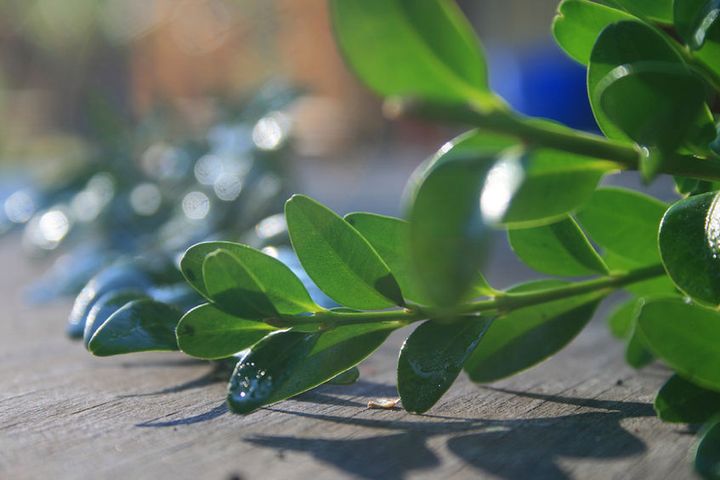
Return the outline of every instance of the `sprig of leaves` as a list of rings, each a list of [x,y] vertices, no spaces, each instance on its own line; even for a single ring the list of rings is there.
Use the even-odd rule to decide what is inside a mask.
[[[289,236],[302,268],[291,269],[268,253],[226,242],[203,243],[188,249],[181,263],[183,275],[207,303],[185,313],[176,326],[160,314],[148,319],[142,309],[120,309],[96,328],[89,345],[99,352],[110,338],[129,351],[148,348],[147,338],[161,338],[155,346],[165,350],[170,333],[177,335],[177,348],[198,358],[217,359],[237,354],[238,361],[229,386],[228,402],[234,412],[247,413],[345,375],[356,379],[354,367],[379,347],[392,331],[421,321],[400,350],[397,387],[405,409],[419,414],[431,408],[464,369],[475,382],[491,382],[536,365],[567,345],[587,324],[599,303],[611,292],[624,289],[631,297],[610,316],[611,331],[626,342],[627,362],[638,369],[657,357],[676,371],[655,401],[659,416],[667,421],[708,422],[697,454],[696,467],[704,477],[717,478],[719,454],[720,330],[720,215],[715,182],[720,180],[718,125],[711,108],[720,93],[720,24],[716,0],[611,1],[600,4],[585,0],[562,0],[552,29],[559,46],[588,68],[588,95],[603,136],[587,134],[544,120],[526,118],[512,111],[488,86],[486,64],[479,43],[453,2],[445,0],[329,0],[337,41],[350,66],[371,89],[385,97],[396,114],[416,114],[467,125],[470,131],[447,143],[410,178],[404,220],[357,212],[343,218],[306,196],[290,198],[285,211]],[[514,252],[533,269],[556,277],[502,289],[490,286],[483,275],[494,231],[505,229]],[[598,186],[603,177],[627,170],[639,170],[648,183],[659,175],[675,175],[680,199],[671,206],[635,191]],[[124,324],[132,325],[134,336],[144,331],[143,341],[117,342]],[[340,307],[315,301],[308,292],[319,288]],[[153,305],[147,300],[135,300],[134,305]],[[127,322],[134,311],[138,321]]]
[[[487,382],[510,375],[538,363],[562,348],[586,325],[598,303],[612,288],[664,274],[656,265],[575,283],[556,281],[533,282],[501,293],[489,287],[479,275],[465,299],[449,306],[442,302],[424,301],[430,297],[415,296],[416,281],[411,256],[402,254],[410,245],[409,223],[399,219],[356,212],[343,218],[306,196],[294,196],[285,204],[288,229],[299,261],[318,286],[343,307],[326,309],[317,305],[293,271],[269,254],[244,245],[228,242],[207,242],[190,247],[180,262],[185,278],[207,302],[185,313],[179,321],[151,300],[134,301],[112,314],[94,333],[88,347],[97,355],[178,348],[189,355],[205,359],[223,359],[243,351],[230,383],[228,400],[232,410],[242,414],[306,391],[352,369],[380,346],[392,331],[416,322],[425,321],[409,336],[401,351],[398,368],[398,390],[407,410],[423,413],[434,405],[464,368],[475,381]],[[378,232],[390,232],[391,245],[379,243]],[[408,286],[413,298],[406,298],[400,286]],[[594,252],[587,240],[579,245]]]

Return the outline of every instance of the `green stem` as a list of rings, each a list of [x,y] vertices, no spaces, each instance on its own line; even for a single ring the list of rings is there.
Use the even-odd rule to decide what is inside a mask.
[[[634,146],[612,141],[600,136],[576,131],[560,125],[528,119],[511,112],[496,112],[481,118],[476,116],[476,126],[501,133],[508,133],[518,137],[525,143],[531,146],[539,146],[561,150],[585,156],[604,159],[612,161],[627,169],[635,169],[639,167],[639,152]]]
[[[503,294],[495,298],[473,302],[461,305],[451,315],[468,315],[484,313],[506,313],[517,309],[590,293],[609,293],[618,288],[665,274],[664,266],[654,265],[625,272],[575,283],[560,287],[525,293],[517,293]],[[296,317],[290,316],[271,319],[267,322],[279,327],[287,327],[305,325],[317,325],[321,328],[331,328],[335,326],[387,322],[396,322],[401,326],[436,316],[432,311],[424,311],[417,309],[397,309],[382,311],[356,312],[324,311],[318,312],[306,317]],[[439,316],[450,316],[447,312]]]
[[[466,124],[486,130],[515,137],[527,144],[544,146],[582,155],[613,161],[623,168],[633,169],[639,166],[640,152],[634,146],[609,140],[604,137],[576,131],[558,124],[553,124],[546,121],[541,122],[523,117],[506,108],[498,109],[488,112],[482,112],[469,105],[456,104],[452,105],[405,99],[390,100],[394,105],[386,110],[399,115],[415,115],[435,118],[450,122]]]
[[[609,293],[618,288],[665,274],[664,266],[660,265],[644,267],[626,272],[593,279],[556,288],[525,293],[507,294],[492,300],[474,302],[463,306],[467,313],[480,313],[490,311],[506,312],[538,304],[595,292],[605,292]]]
[[[461,123],[481,128],[485,130],[515,137],[530,146],[537,145],[595,158],[603,159],[616,163],[620,169],[631,170],[639,170],[642,153],[640,149],[633,144],[614,141],[601,136],[576,131],[567,127],[523,117],[507,109],[499,109],[488,112],[481,112],[468,105],[447,105],[403,99],[396,99],[388,110],[396,114],[426,116],[450,122]],[[678,155],[664,166],[662,173],[712,181],[720,181],[720,161],[715,158],[703,159],[691,156]]]

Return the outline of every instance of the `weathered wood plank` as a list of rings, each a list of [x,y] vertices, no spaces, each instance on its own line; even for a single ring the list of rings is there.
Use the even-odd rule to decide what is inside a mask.
[[[668,373],[656,365],[639,374],[624,366],[620,346],[610,340],[602,324],[593,324],[563,353],[531,371],[490,387],[478,387],[462,379],[427,416],[414,416],[401,411],[366,410],[369,398],[394,395],[394,366],[402,332],[361,367],[362,381],[351,387],[325,387],[245,417],[231,416],[223,405],[224,382],[213,382],[207,364],[190,361],[179,355],[155,354],[104,359],[93,358],[62,336],[67,305],[36,309],[23,306],[20,289],[36,272],[23,264],[11,242],[0,243],[0,263],[4,268],[0,284],[5,299],[0,331],[0,479],[68,478],[276,478],[281,479],[390,478],[597,478],[674,479],[691,477],[688,451],[694,439],[680,427],[664,425],[653,417],[651,398]]]

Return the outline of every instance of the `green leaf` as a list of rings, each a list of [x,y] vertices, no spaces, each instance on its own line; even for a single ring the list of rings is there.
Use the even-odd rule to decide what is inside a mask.
[[[489,175],[481,200],[484,210],[488,214],[486,206],[483,202],[487,200],[490,212],[502,212],[498,221],[508,228],[524,228],[549,224],[564,219],[568,214],[589,200],[603,175],[618,168],[613,163],[551,149],[535,149],[528,152],[518,161],[512,157],[506,157],[502,163],[495,165]],[[503,194],[503,188],[509,188],[512,194],[506,201],[507,193]],[[517,172],[518,176],[509,182],[507,176]],[[507,202],[504,209],[497,208],[503,201]]]
[[[679,34],[693,51],[693,56],[705,64],[711,72],[720,77],[720,0],[674,0],[675,26]]]
[[[720,304],[720,213],[717,193],[707,193],[680,200],[670,207],[662,220],[659,237],[659,246],[663,262],[670,277],[679,289],[695,299],[714,305]]]
[[[411,208],[409,214],[411,237],[410,248],[413,270],[416,274],[424,296],[434,305],[450,306],[465,298],[478,277],[487,255],[490,227],[481,212],[479,199],[487,175],[500,154],[499,148],[508,144],[490,145],[483,142],[486,136],[470,132],[448,143],[419,175],[421,179],[415,189],[410,185]]]
[[[292,245],[304,269],[310,277],[328,296],[347,307],[366,310],[381,309],[403,304],[403,297],[399,285],[386,264],[363,236],[343,219],[327,208],[306,196],[295,195],[286,203],[285,212]]]
[[[410,225],[406,220],[364,212],[350,213],[345,217],[346,221],[362,234],[389,267],[399,284],[405,300],[422,305],[428,305],[433,302],[425,295],[417,283],[417,279],[413,272],[408,248],[410,241]],[[496,292],[480,273],[471,292],[471,297],[492,295]]]
[[[332,385],[351,385],[357,382],[360,376],[360,370],[356,367],[352,367],[352,368],[335,376],[326,383]]]
[[[636,325],[640,310],[645,300],[634,298],[622,304],[613,311],[608,318],[608,322],[611,332],[616,338],[623,339],[627,339],[625,354],[625,361],[632,367],[638,369],[642,368],[654,360],[654,356],[648,350],[636,331]]]
[[[654,401],[654,407],[658,417],[665,422],[674,423],[686,423],[693,424],[706,422],[720,412],[720,393],[700,387],[684,379],[678,375],[673,375],[663,386],[658,393]]]
[[[594,115],[602,131],[609,138],[625,140],[630,139],[607,118],[602,108],[597,87],[600,82],[612,71],[619,66],[641,62],[649,62],[682,63],[681,57],[664,38],[650,27],[637,21],[624,21],[607,26],[599,35],[592,50],[588,71],[588,92]],[[634,48],[627,48],[630,44]]]
[[[702,61],[715,76],[720,76],[720,39],[716,39],[714,35],[711,37],[706,37],[706,41],[701,49],[694,52],[694,57]],[[714,152],[718,153],[718,147],[716,143]],[[720,30],[715,26],[715,31]]]
[[[609,0],[608,3],[616,5],[641,18],[667,24],[671,24],[673,19],[673,0]]]
[[[173,351],[178,349],[175,333],[176,326],[182,315],[181,311],[171,306],[148,299],[143,299],[130,302],[111,315],[95,333],[88,344],[89,351],[97,356],[106,356],[147,351]]]
[[[706,39],[712,38],[716,41],[720,40],[720,0],[675,0],[673,5],[674,9],[674,25],[678,33],[692,50],[698,50],[702,48],[705,43]]]
[[[190,247],[181,259],[181,269],[189,284],[208,300],[212,300],[203,275],[203,265],[207,257],[218,250],[231,255],[235,261],[227,263],[235,276],[228,280],[238,288],[259,289],[272,305],[275,310],[281,314],[292,315],[308,312],[316,312],[321,310],[311,298],[302,283],[287,265],[277,259],[245,245],[231,242],[203,242]],[[225,268],[219,263],[218,268]],[[212,281],[217,283],[219,278]]]
[[[361,79],[371,88],[382,96],[418,96],[433,100],[460,102],[472,101],[480,105],[492,106],[500,102],[489,91],[485,59],[471,27],[453,1],[441,0],[331,0],[330,5],[333,24],[338,43],[346,59]]]
[[[566,346],[585,326],[590,320],[597,305],[604,294],[597,292],[516,310],[494,321],[464,367],[472,380],[476,382],[487,383],[507,377],[538,364]],[[567,285],[564,281],[545,280],[527,283],[513,288],[507,292],[514,294],[519,294]]]
[[[487,239],[497,224],[518,228],[547,224],[561,219],[589,198],[603,174],[614,168],[614,164],[548,149],[540,149],[527,153],[515,147],[506,148],[513,140],[471,131],[444,146],[428,166],[423,166],[408,187],[412,204],[409,216],[411,227],[411,255],[420,283],[437,305],[451,305],[464,296],[483,264],[487,251]]]
[[[87,315],[83,337],[86,348],[95,333],[110,316],[123,306],[132,301],[142,299],[147,297],[142,290],[128,289],[121,289],[117,290],[113,290],[99,297],[90,310]]]
[[[460,373],[466,360],[477,346],[492,320],[491,318],[467,317],[450,324],[427,321],[414,330],[404,343],[400,352],[397,371],[398,377],[397,384],[404,409],[413,413],[423,413],[430,409],[450,387]]]
[[[527,265],[540,272],[554,275],[571,276],[591,275],[596,273],[607,274],[608,270],[606,265],[594,249],[585,235],[572,217],[568,217],[560,221],[546,226],[524,229],[513,229],[508,231],[509,244],[517,256]]]
[[[610,331],[615,338],[622,339],[629,338],[633,333],[635,321],[638,315],[642,301],[638,299],[632,299],[623,303],[614,309],[607,319]]]
[[[194,308],[185,314],[181,319],[176,329],[178,349],[191,356],[206,359],[219,359],[228,357],[252,346],[276,328],[261,322],[243,319],[227,313],[210,304],[205,304]]]
[[[608,117],[602,107],[601,97],[603,89],[598,87],[608,75],[618,67],[640,63],[683,66],[683,61],[677,49],[657,31],[651,27],[637,21],[623,21],[608,26],[602,31],[593,48],[588,70],[588,92],[593,112],[600,128],[609,139],[630,140],[629,136]],[[698,149],[703,153],[708,150],[708,145],[716,135],[712,126],[712,116],[708,108],[704,107],[698,115],[689,134],[688,146]]]
[[[579,210],[577,217],[583,228],[596,243],[609,252],[642,265],[659,263],[660,259],[657,244],[657,237],[660,221],[666,208],[665,204],[649,196],[630,190],[618,188],[601,188],[594,192],[589,201]]]
[[[682,127],[684,123],[689,123],[698,116],[705,99],[705,84],[682,64],[663,62],[638,62],[619,66],[612,70],[597,84],[597,95],[600,99],[603,110],[610,119],[633,140],[642,145],[676,146],[680,144],[685,131],[681,129],[679,133],[671,131],[674,119],[677,127]]]
[[[270,298],[268,297],[252,275],[229,252],[222,250],[216,250],[205,257],[202,269],[204,282],[210,299],[219,308],[236,315],[259,319],[275,316],[277,313]]]
[[[689,304],[680,298],[649,300],[642,308],[638,319],[639,333],[649,349],[678,373],[687,379],[701,386],[715,390],[720,389],[720,349],[716,348],[720,341],[720,313],[700,306]]]
[[[255,345],[238,363],[229,383],[228,404],[233,412],[243,414],[249,413],[260,407],[281,401],[311,389],[331,379],[357,365],[382,344],[396,325],[377,323],[339,327],[323,333],[305,333],[286,331],[272,333]]]
[[[701,437],[696,451],[694,465],[696,471],[704,480],[716,480],[720,479],[720,419],[716,418],[706,426],[701,433]]]
[[[479,297],[489,297],[497,295],[499,291],[491,286],[483,275],[479,275],[474,285],[472,286],[470,294],[472,298]]]
[[[635,142],[650,149],[649,157],[652,164],[649,169],[643,165],[646,178],[652,178],[662,166],[663,161],[686,142],[688,135],[694,127],[693,122],[705,111],[705,83],[685,66],[678,63],[667,63],[638,62],[619,66],[612,70],[597,84],[595,94],[605,115],[614,125]]]
[[[418,285],[412,270],[408,248],[410,240],[410,227],[407,221],[395,218],[367,213],[358,213],[348,214],[344,219],[357,230],[370,244],[388,266],[398,283],[405,299],[418,304],[426,305],[431,303],[423,294]]]
[[[590,60],[592,48],[601,31],[610,24],[625,20],[630,20],[634,17],[620,10],[587,0],[564,0],[559,4],[557,14],[553,22],[552,31],[555,39],[559,46],[570,56],[581,63],[587,65]]]
[[[626,346],[625,355],[625,359],[628,365],[636,369],[640,369],[652,363],[655,359],[654,355],[648,350],[641,337],[636,330],[635,327],[630,337]]]

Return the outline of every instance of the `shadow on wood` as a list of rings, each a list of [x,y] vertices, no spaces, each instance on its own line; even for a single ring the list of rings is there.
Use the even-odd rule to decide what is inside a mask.
[[[646,449],[645,444],[619,424],[623,419],[654,416],[652,407],[646,403],[597,400],[502,390],[506,392],[550,402],[601,409],[597,412],[587,412],[553,417],[504,420],[442,417],[426,415],[410,421],[379,420],[297,412],[272,407],[268,410],[326,422],[385,430],[389,433],[362,438],[340,439],[307,438],[261,435],[245,439],[251,444],[280,451],[293,451],[305,453],[346,473],[365,478],[404,478],[410,471],[427,469],[438,464],[438,459],[427,442],[434,437],[445,437],[446,448],[465,464],[506,479],[537,478],[569,478],[558,465],[558,460],[564,458],[593,460],[614,459],[642,454]]]

